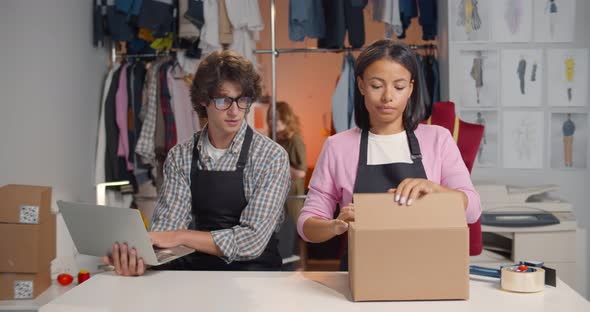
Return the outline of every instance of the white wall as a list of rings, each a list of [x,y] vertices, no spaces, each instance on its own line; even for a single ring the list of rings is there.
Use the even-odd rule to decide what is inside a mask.
[[[0,184],[17,183],[53,186],[52,202],[54,210],[56,199],[93,202],[95,197],[93,182],[94,155],[98,114],[103,78],[106,71],[108,56],[105,49],[93,48],[92,43],[92,1],[64,0],[0,0]],[[58,258],[69,258],[73,253],[73,246],[63,225],[63,220],[58,220]]]
[[[579,225],[590,229],[590,169],[575,171],[564,171],[547,169],[539,170],[521,170],[496,168],[492,169],[474,168],[472,176],[474,181],[482,180],[489,181],[504,181],[511,184],[520,185],[556,184],[560,186],[559,196],[567,200],[573,204]],[[590,1],[584,0],[576,0],[576,7],[574,42],[566,44],[536,44],[535,47],[552,48],[583,48],[590,49],[590,37],[587,32],[590,27]],[[449,90],[448,43],[449,33],[447,28],[449,0],[439,1],[439,15],[441,75],[441,97],[444,101],[449,99]],[[585,239],[578,240],[578,250],[582,252],[578,256],[578,272],[585,276],[586,285],[578,285],[577,289],[587,298],[590,299],[590,270],[587,265],[590,258],[590,231],[585,231]],[[590,80],[585,82],[590,90]],[[524,43],[522,47],[528,47]]]

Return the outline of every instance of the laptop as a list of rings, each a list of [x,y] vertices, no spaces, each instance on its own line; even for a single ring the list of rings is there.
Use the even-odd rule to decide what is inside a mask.
[[[139,211],[135,209],[130,209],[62,201],[56,201],[75,245],[79,253],[94,256],[102,257],[110,254],[115,242],[122,243],[126,242],[129,247],[135,247],[138,257],[143,258],[145,264],[155,266],[163,264],[194,252],[194,249],[182,246],[166,249],[161,249],[153,246],[151,242]]]

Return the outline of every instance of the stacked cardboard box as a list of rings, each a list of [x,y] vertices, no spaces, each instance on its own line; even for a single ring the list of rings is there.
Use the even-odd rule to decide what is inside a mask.
[[[20,185],[5,185],[0,188],[0,300],[27,299],[34,299],[51,285],[50,265],[56,254],[56,224],[55,215],[50,213],[51,193],[51,187]]]

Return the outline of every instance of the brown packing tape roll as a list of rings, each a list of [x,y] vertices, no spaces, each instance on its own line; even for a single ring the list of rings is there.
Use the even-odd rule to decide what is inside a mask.
[[[517,267],[504,267],[501,271],[501,288],[505,290],[516,292],[538,292],[544,290],[545,271],[541,268],[530,267],[534,270],[531,272],[521,272],[513,270]]]

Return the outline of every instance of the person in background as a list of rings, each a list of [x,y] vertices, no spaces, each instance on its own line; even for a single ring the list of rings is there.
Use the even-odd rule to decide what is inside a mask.
[[[170,248],[182,245],[196,250],[195,252],[155,268],[170,270],[280,270],[282,263],[279,253],[276,233],[283,218],[283,206],[290,186],[289,157],[281,146],[250,128],[244,119],[251,105],[261,95],[260,78],[249,60],[231,50],[211,53],[199,65],[191,89],[191,101],[199,116],[207,116],[207,125],[187,141],[174,146],[168,153],[164,167],[164,181],[151,224],[149,235],[153,245],[162,248]],[[116,273],[126,276],[144,275],[146,267],[142,259],[138,259],[134,247],[115,243],[110,256],[103,257],[106,264],[114,265]]]
[[[440,126],[419,124],[424,118],[426,108],[419,89],[424,87],[417,81],[418,71],[415,55],[408,46],[391,40],[381,40],[373,43],[360,54],[355,63],[355,74],[356,78],[354,116],[357,127],[327,138],[312,175],[306,200],[298,220],[298,232],[305,241],[318,243],[326,241],[347,231],[349,222],[355,220],[355,212],[352,200],[353,193],[377,193],[390,192],[394,202],[411,207],[415,200],[427,193],[457,193],[462,197],[467,223],[475,223],[481,214],[480,199],[472,184],[470,176],[457,146],[448,130]],[[347,250],[341,260],[341,270],[348,270]],[[374,246],[381,249],[386,246]],[[339,213],[335,215],[339,205]]]
[[[296,196],[305,194],[305,179],[307,170],[306,153],[306,149],[301,134],[300,124],[298,116],[294,113],[290,105],[285,102],[276,102],[276,127],[277,143],[281,145],[287,152],[289,156],[291,183],[291,187],[288,196]],[[303,200],[299,199],[291,199],[287,198],[286,205],[288,214],[293,220],[297,220],[300,211],[302,207]],[[269,136],[272,136],[272,114],[269,109],[267,116],[267,123],[269,126]]]

